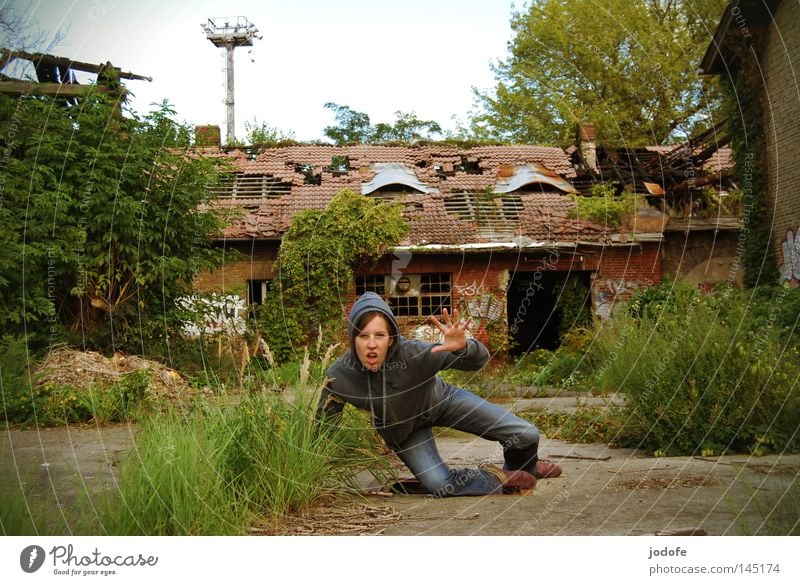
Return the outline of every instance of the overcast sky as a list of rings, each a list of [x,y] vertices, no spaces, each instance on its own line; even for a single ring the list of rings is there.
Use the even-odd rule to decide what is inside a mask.
[[[225,51],[212,45],[200,26],[211,16],[246,16],[264,37],[252,46],[235,49],[235,104],[237,137],[244,137],[244,122],[255,119],[285,131],[293,131],[298,140],[323,139],[322,128],[334,123],[333,113],[323,107],[329,100],[369,114],[372,122],[392,122],[395,111],[414,112],[421,118],[435,120],[446,128],[453,128],[453,115],[464,121],[473,103],[472,86],[484,89],[495,86],[489,64],[505,56],[510,34],[511,0],[277,0],[181,2],[170,0],[132,2],[128,0],[11,0],[10,4],[23,9],[45,31],[62,30],[66,36],[51,52],[80,61],[100,64],[109,61],[125,71],[152,77],[154,81],[128,81],[125,86],[136,95],[131,105],[141,113],[166,97],[183,120],[192,124],[218,124],[225,136]]]

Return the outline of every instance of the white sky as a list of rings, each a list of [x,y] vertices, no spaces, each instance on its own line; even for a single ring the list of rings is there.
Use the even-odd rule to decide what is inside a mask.
[[[67,36],[51,52],[83,62],[102,63],[109,61],[125,71],[152,77],[154,81],[126,81],[127,88],[135,94],[132,104],[136,111],[148,112],[151,103],[167,98],[183,121],[193,124],[218,124],[225,137],[225,51],[212,46],[199,26],[212,16],[246,16],[264,37],[253,46],[235,49],[235,104],[237,137],[243,138],[245,121],[259,120],[284,131],[293,131],[298,140],[323,139],[322,128],[334,123],[333,113],[323,107],[329,101],[369,114],[372,123],[394,121],[394,111],[415,112],[420,118],[438,121],[444,128],[453,128],[453,115],[464,121],[473,103],[472,87],[483,89],[495,86],[489,64],[506,56],[512,0],[365,0],[157,1],[85,0],[63,1],[11,0],[11,4],[27,11],[44,31],[64,30]]]

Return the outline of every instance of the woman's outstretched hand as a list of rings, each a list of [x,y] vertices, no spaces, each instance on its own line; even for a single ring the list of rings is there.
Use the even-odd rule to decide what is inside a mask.
[[[452,319],[446,308],[444,309],[442,319],[444,323],[438,320],[435,316],[431,316],[432,322],[444,336],[443,343],[433,348],[430,353],[436,353],[444,351],[457,352],[461,351],[466,347],[467,343],[466,333],[472,325],[472,320],[470,317],[466,322],[462,322],[459,318],[458,310],[454,309]]]

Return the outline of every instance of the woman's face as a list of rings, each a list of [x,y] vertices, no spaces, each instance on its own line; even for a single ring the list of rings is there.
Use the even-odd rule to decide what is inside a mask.
[[[389,332],[389,327],[385,318],[380,315],[375,315],[367,322],[361,331],[357,333],[354,342],[357,356],[364,367],[372,371],[378,371],[385,361],[389,349],[392,344],[393,340]]]

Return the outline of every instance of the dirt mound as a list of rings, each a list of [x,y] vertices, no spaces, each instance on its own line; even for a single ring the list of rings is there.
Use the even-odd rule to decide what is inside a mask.
[[[64,347],[51,351],[47,357],[34,371],[36,386],[61,385],[82,388],[95,384],[102,387],[107,387],[119,381],[124,375],[143,370],[150,375],[150,389],[157,397],[175,401],[183,400],[197,393],[186,381],[180,373],[156,361],[133,355],[125,355],[117,352],[110,359],[97,352],[83,351]]]

